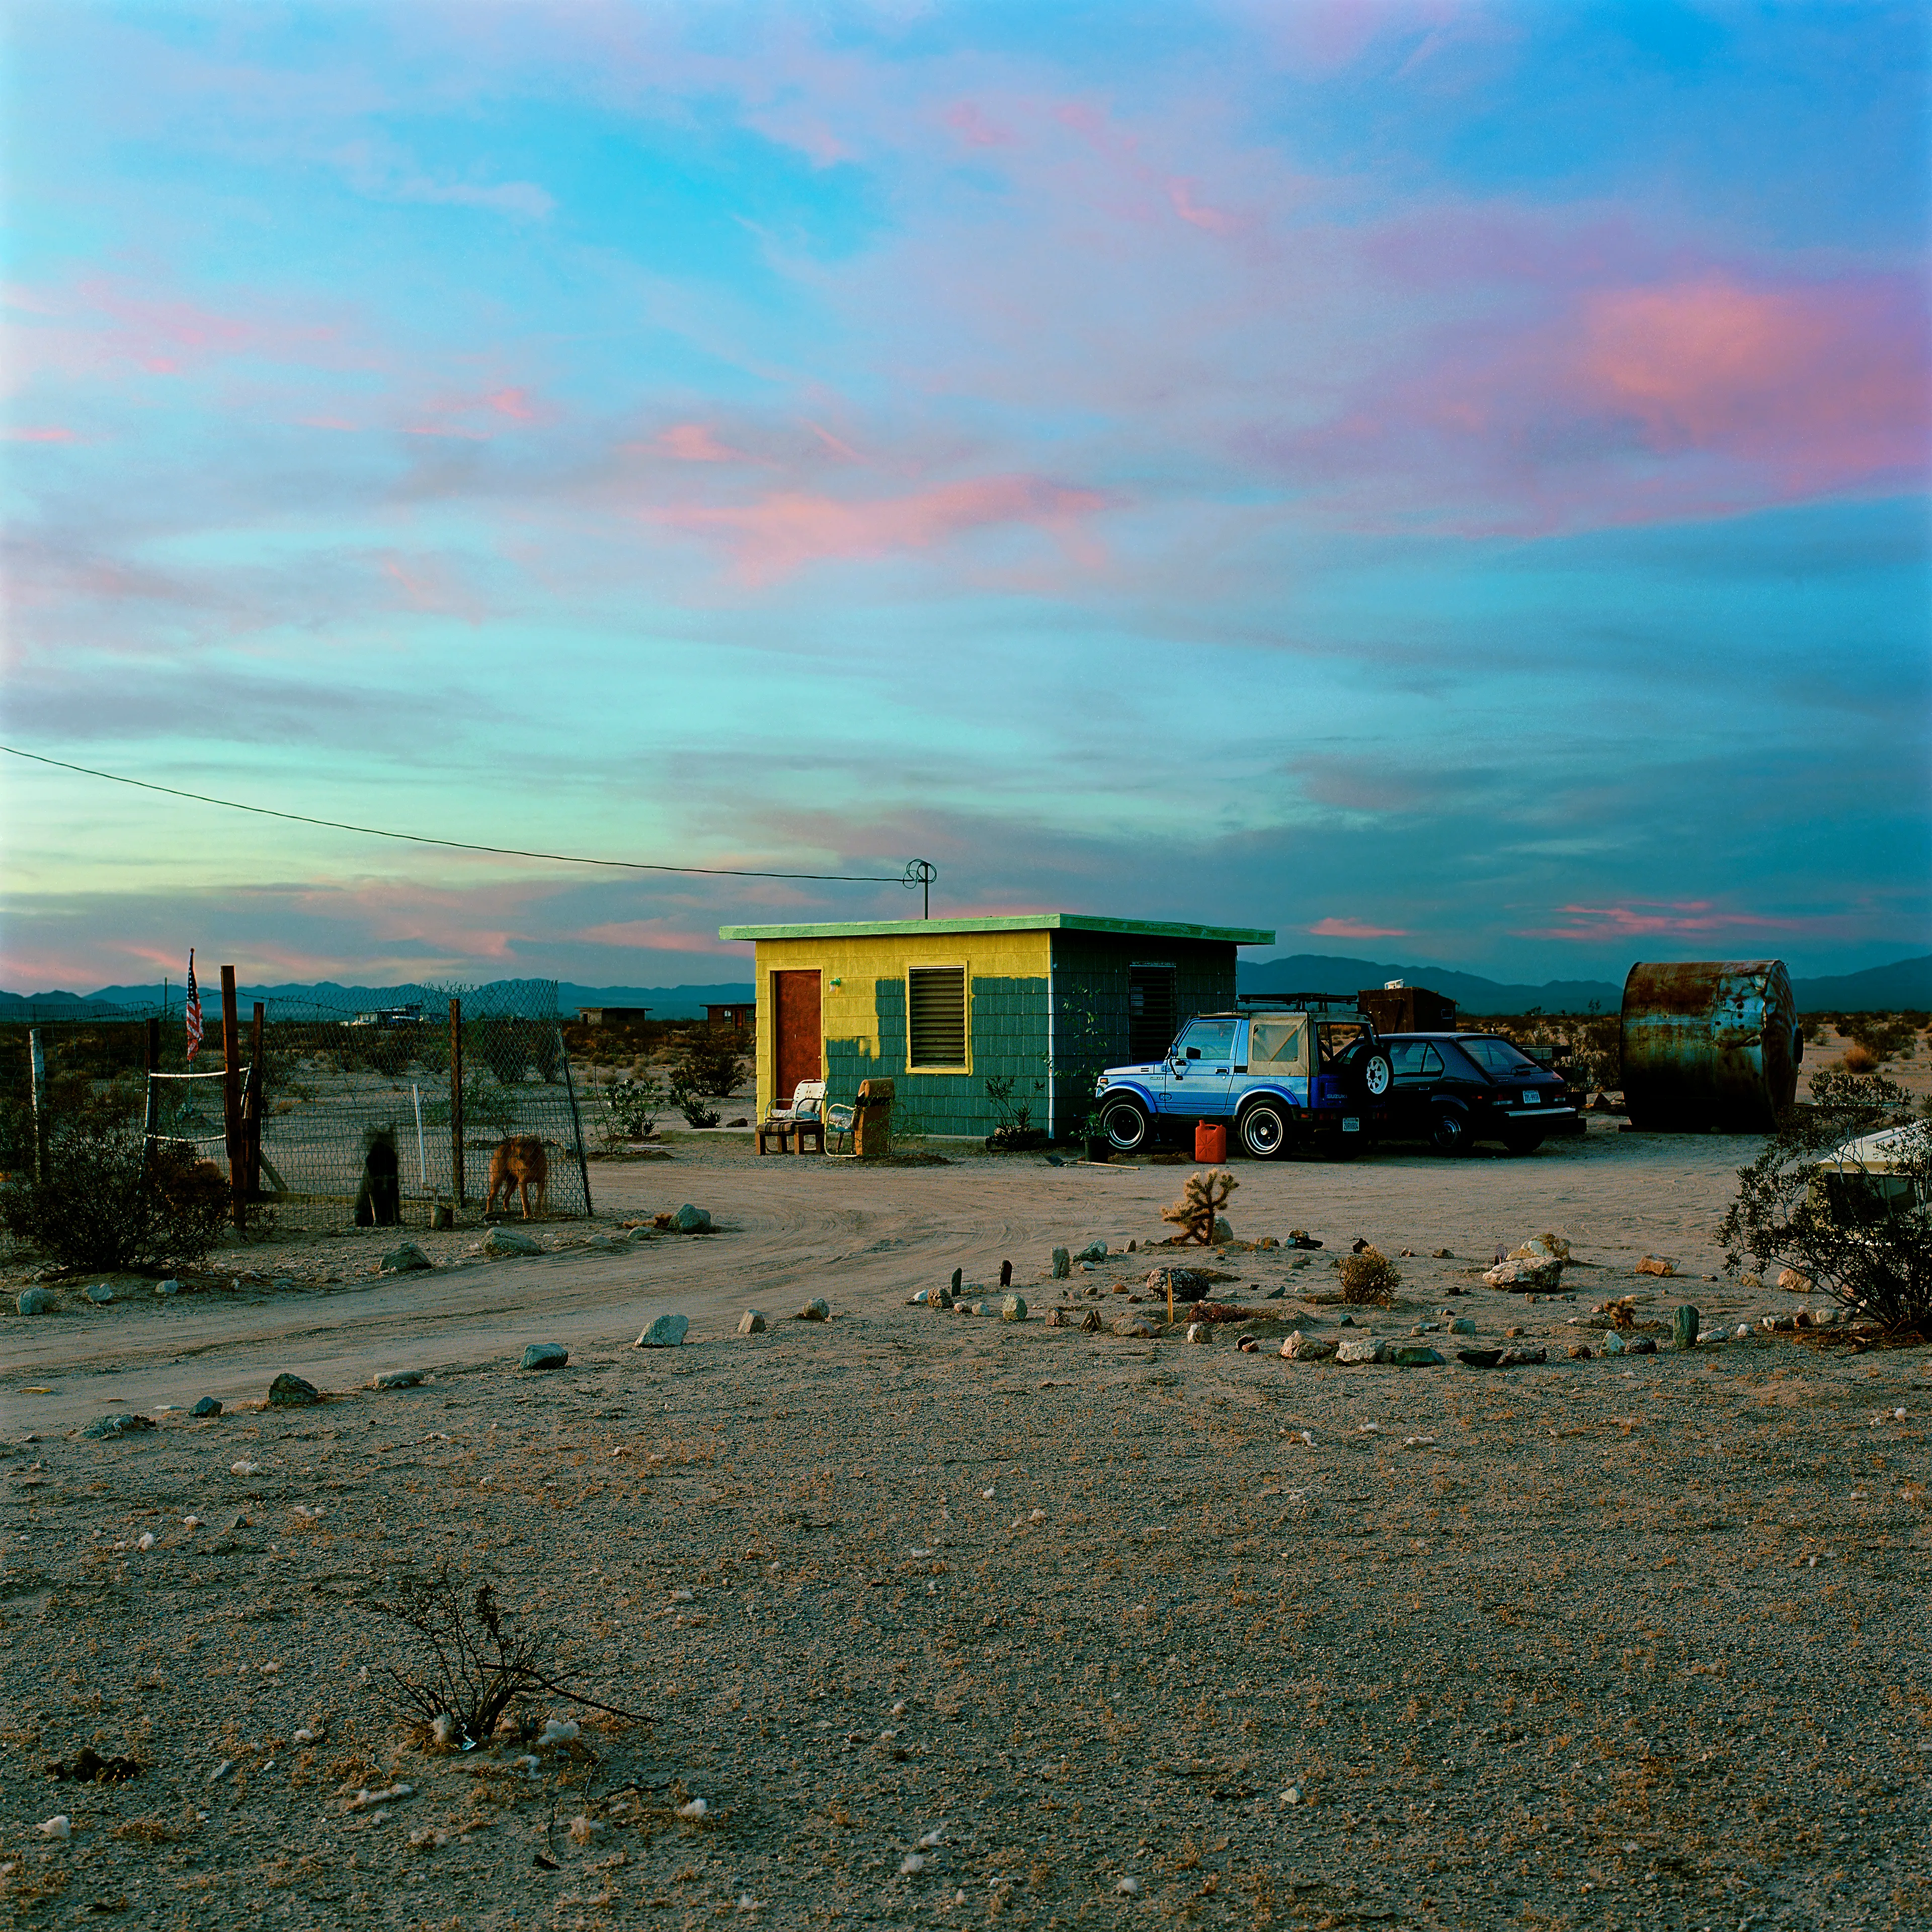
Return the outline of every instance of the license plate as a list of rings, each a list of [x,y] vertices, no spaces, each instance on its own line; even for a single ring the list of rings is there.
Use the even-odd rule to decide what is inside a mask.
[[[1525,1090],[1521,1096],[1522,1102],[1526,1105],[1539,1105],[1541,1098],[1540,1092],[1537,1090]]]
[[[1344,1117],[1341,1123],[1341,1130],[1346,1133],[1357,1132],[1360,1131],[1360,1124],[1358,1118]]]

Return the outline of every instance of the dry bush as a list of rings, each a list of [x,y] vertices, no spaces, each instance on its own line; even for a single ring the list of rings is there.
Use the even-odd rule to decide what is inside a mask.
[[[0,1214],[10,1231],[70,1269],[119,1268],[200,1262],[218,1238],[232,1203],[229,1181],[212,1162],[198,1159],[192,1149],[159,1142],[144,1172],[144,1135],[140,1127],[85,1118],[56,1135],[47,1150],[44,1180],[25,1176],[0,1195]]]
[[[1870,1048],[1862,1042],[1854,1040],[1846,1049],[1843,1060],[1844,1069],[1848,1072],[1856,1075],[1865,1075],[1874,1072],[1880,1064],[1877,1056]]]
[[[1372,1245],[1358,1253],[1340,1258],[1340,1271],[1343,1301],[1351,1306],[1390,1306],[1402,1280],[1399,1269],[1384,1255]]]

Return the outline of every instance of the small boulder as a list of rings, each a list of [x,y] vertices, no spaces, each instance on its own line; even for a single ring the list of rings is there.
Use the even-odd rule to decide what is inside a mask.
[[[1184,1338],[1190,1343],[1200,1345],[1211,1345],[1214,1339],[1213,1324],[1208,1322],[1198,1322],[1188,1324]]]
[[[433,1266],[430,1259],[419,1246],[412,1242],[404,1242],[395,1249],[382,1256],[380,1265],[380,1272],[386,1274],[396,1274],[430,1270]]]
[[[1231,1225],[1225,1218],[1218,1217],[1214,1220],[1211,1232],[1211,1241],[1216,1244],[1223,1244],[1234,1241],[1235,1237]]]
[[[815,1322],[823,1322],[830,1319],[831,1312],[828,1303],[824,1298],[814,1298],[799,1309],[794,1319]]]
[[[1466,1365],[1474,1369],[1489,1369],[1498,1366],[1504,1359],[1504,1352],[1496,1348],[1464,1348],[1457,1352],[1458,1359]]]
[[[1056,1306],[1048,1311],[1044,1318],[1045,1325],[1052,1328],[1064,1328],[1070,1325],[1070,1311],[1064,1306]]]
[[[1570,1344],[1566,1352],[1569,1359],[1575,1360],[1588,1360],[1592,1359],[1592,1351],[1587,1344],[1580,1341]]]
[[[1466,1317],[1459,1317],[1452,1320],[1448,1326],[1450,1333],[1460,1334],[1474,1334],[1478,1326],[1474,1320]]]
[[[286,1372],[278,1375],[270,1386],[266,1400],[270,1408],[293,1408],[316,1406],[322,1400],[314,1385],[304,1378]]]
[[[86,1425],[81,1433],[90,1439],[112,1439],[153,1432],[157,1425],[146,1415],[133,1413],[115,1413],[101,1416]]]
[[[767,1325],[765,1317],[759,1311],[748,1310],[741,1316],[736,1331],[742,1336],[766,1332]]]
[[[1516,1256],[1504,1260],[1485,1272],[1481,1278],[1487,1286],[1520,1292],[1532,1290],[1546,1291],[1555,1288],[1559,1282],[1563,1265],[1562,1259],[1554,1256]]]
[[[682,1345],[689,1327],[688,1318],[682,1314],[668,1313],[658,1316],[640,1335],[634,1346],[638,1348],[673,1348]]]
[[[1071,1259],[1069,1250],[1063,1247],[1056,1247],[1051,1251],[1050,1270],[1051,1279],[1059,1280],[1069,1278],[1071,1270]]]
[[[1812,1291],[1812,1283],[1810,1279],[1796,1269],[1787,1267],[1780,1270],[1776,1285],[1780,1290],[1799,1294],[1808,1294]]]
[[[1630,1340],[1626,1343],[1626,1352],[1634,1354],[1653,1354],[1657,1352],[1657,1346],[1654,1339],[1648,1335],[1639,1335]]]
[[[157,1284],[154,1291],[156,1295],[164,1298],[178,1296],[182,1291],[182,1284],[177,1278],[168,1278]]]
[[[1198,1302],[1206,1295],[1210,1286],[1205,1275],[1199,1271],[1178,1267],[1156,1268],[1147,1276],[1145,1286],[1149,1291],[1164,1298],[1172,1289],[1172,1298],[1177,1304]]]
[[[1543,1346],[1532,1348],[1506,1349],[1502,1354],[1501,1366],[1508,1366],[1544,1364],[1547,1358],[1546,1349]]]
[[[115,1298],[113,1290],[108,1284],[103,1283],[87,1287],[83,1292],[88,1301],[97,1305],[106,1305],[112,1303]]]
[[[424,1379],[424,1372],[418,1370],[405,1369],[381,1372],[372,1378],[370,1387],[380,1390],[393,1390],[414,1388],[420,1385]]]
[[[1078,1325],[1082,1332],[1090,1334],[1100,1333],[1103,1325],[1102,1319],[1097,1309],[1089,1309],[1084,1313]]]
[[[51,1289],[38,1284],[22,1290],[17,1297],[16,1306],[19,1313],[26,1317],[52,1313],[56,1306],[56,1298]]]
[[[519,1228],[506,1226],[492,1226],[479,1245],[478,1252],[492,1258],[535,1256],[543,1251],[538,1241]]]
[[[196,1402],[190,1412],[192,1418],[205,1419],[218,1417],[223,1413],[223,1405],[218,1399],[205,1396]]]
[[[1004,1298],[1000,1310],[1000,1319],[1007,1322],[1023,1322],[1028,1319],[1028,1305],[1022,1297],[1016,1294],[1010,1294]]]
[[[1687,1304],[1678,1307],[1673,1312],[1673,1346],[1680,1350],[1694,1348],[1698,1340],[1700,1319],[1700,1310],[1694,1306]]]
[[[551,1343],[533,1343],[526,1347],[520,1358],[521,1368],[529,1371],[553,1370],[563,1367],[568,1360],[568,1351],[560,1345]]]
[[[1282,1344],[1280,1353],[1283,1360],[1328,1360],[1336,1355],[1339,1345],[1334,1340],[1316,1337],[1298,1330],[1291,1334]]]
[[[1396,1366],[1407,1367],[1444,1365],[1444,1358],[1433,1347],[1421,1344],[1408,1344],[1399,1346],[1394,1350],[1392,1359]]]
[[[1346,1364],[1381,1364],[1388,1359],[1388,1344],[1370,1336],[1358,1336],[1342,1340],[1337,1345],[1334,1357],[1338,1363]]]
[[[1659,1277],[1669,1277],[1675,1275],[1677,1271],[1674,1262],[1664,1258],[1646,1255],[1640,1261],[1635,1270],[1639,1274]]]
[[[1131,1339],[1154,1339],[1159,1332],[1157,1326],[1144,1316],[1130,1315],[1117,1319],[1112,1324],[1113,1332],[1117,1335]]]
[[[1103,1262],[1108,1258],[1108,1244],[1103,1240],[1094,1240],[1072,1256],[1072,1259],[1084,1262]]]
[[[670,1217],[670,1226],[674,1231],[686,1233],[710,1232],[713,1221],[709,1211],[686,1203],[680,1206]]]

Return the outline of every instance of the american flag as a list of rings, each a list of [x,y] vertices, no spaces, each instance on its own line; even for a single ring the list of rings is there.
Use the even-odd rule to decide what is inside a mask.
[[[202,1014],[194,964],[194,949],[190,949],[188,972],[185,1012],[186,1029],[186,1060],[191,1063],[201,1044],[203,1034]]]

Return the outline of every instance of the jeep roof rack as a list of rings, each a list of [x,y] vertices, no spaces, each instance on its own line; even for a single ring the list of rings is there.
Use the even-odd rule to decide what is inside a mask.
[[[1238,1005],[1244,1008],[1259,1005],[1297,1009],[1340,1007],[1358,1012],[1358,994],[1321,993],[1309,992],[1250,992],[1238,994]]]

